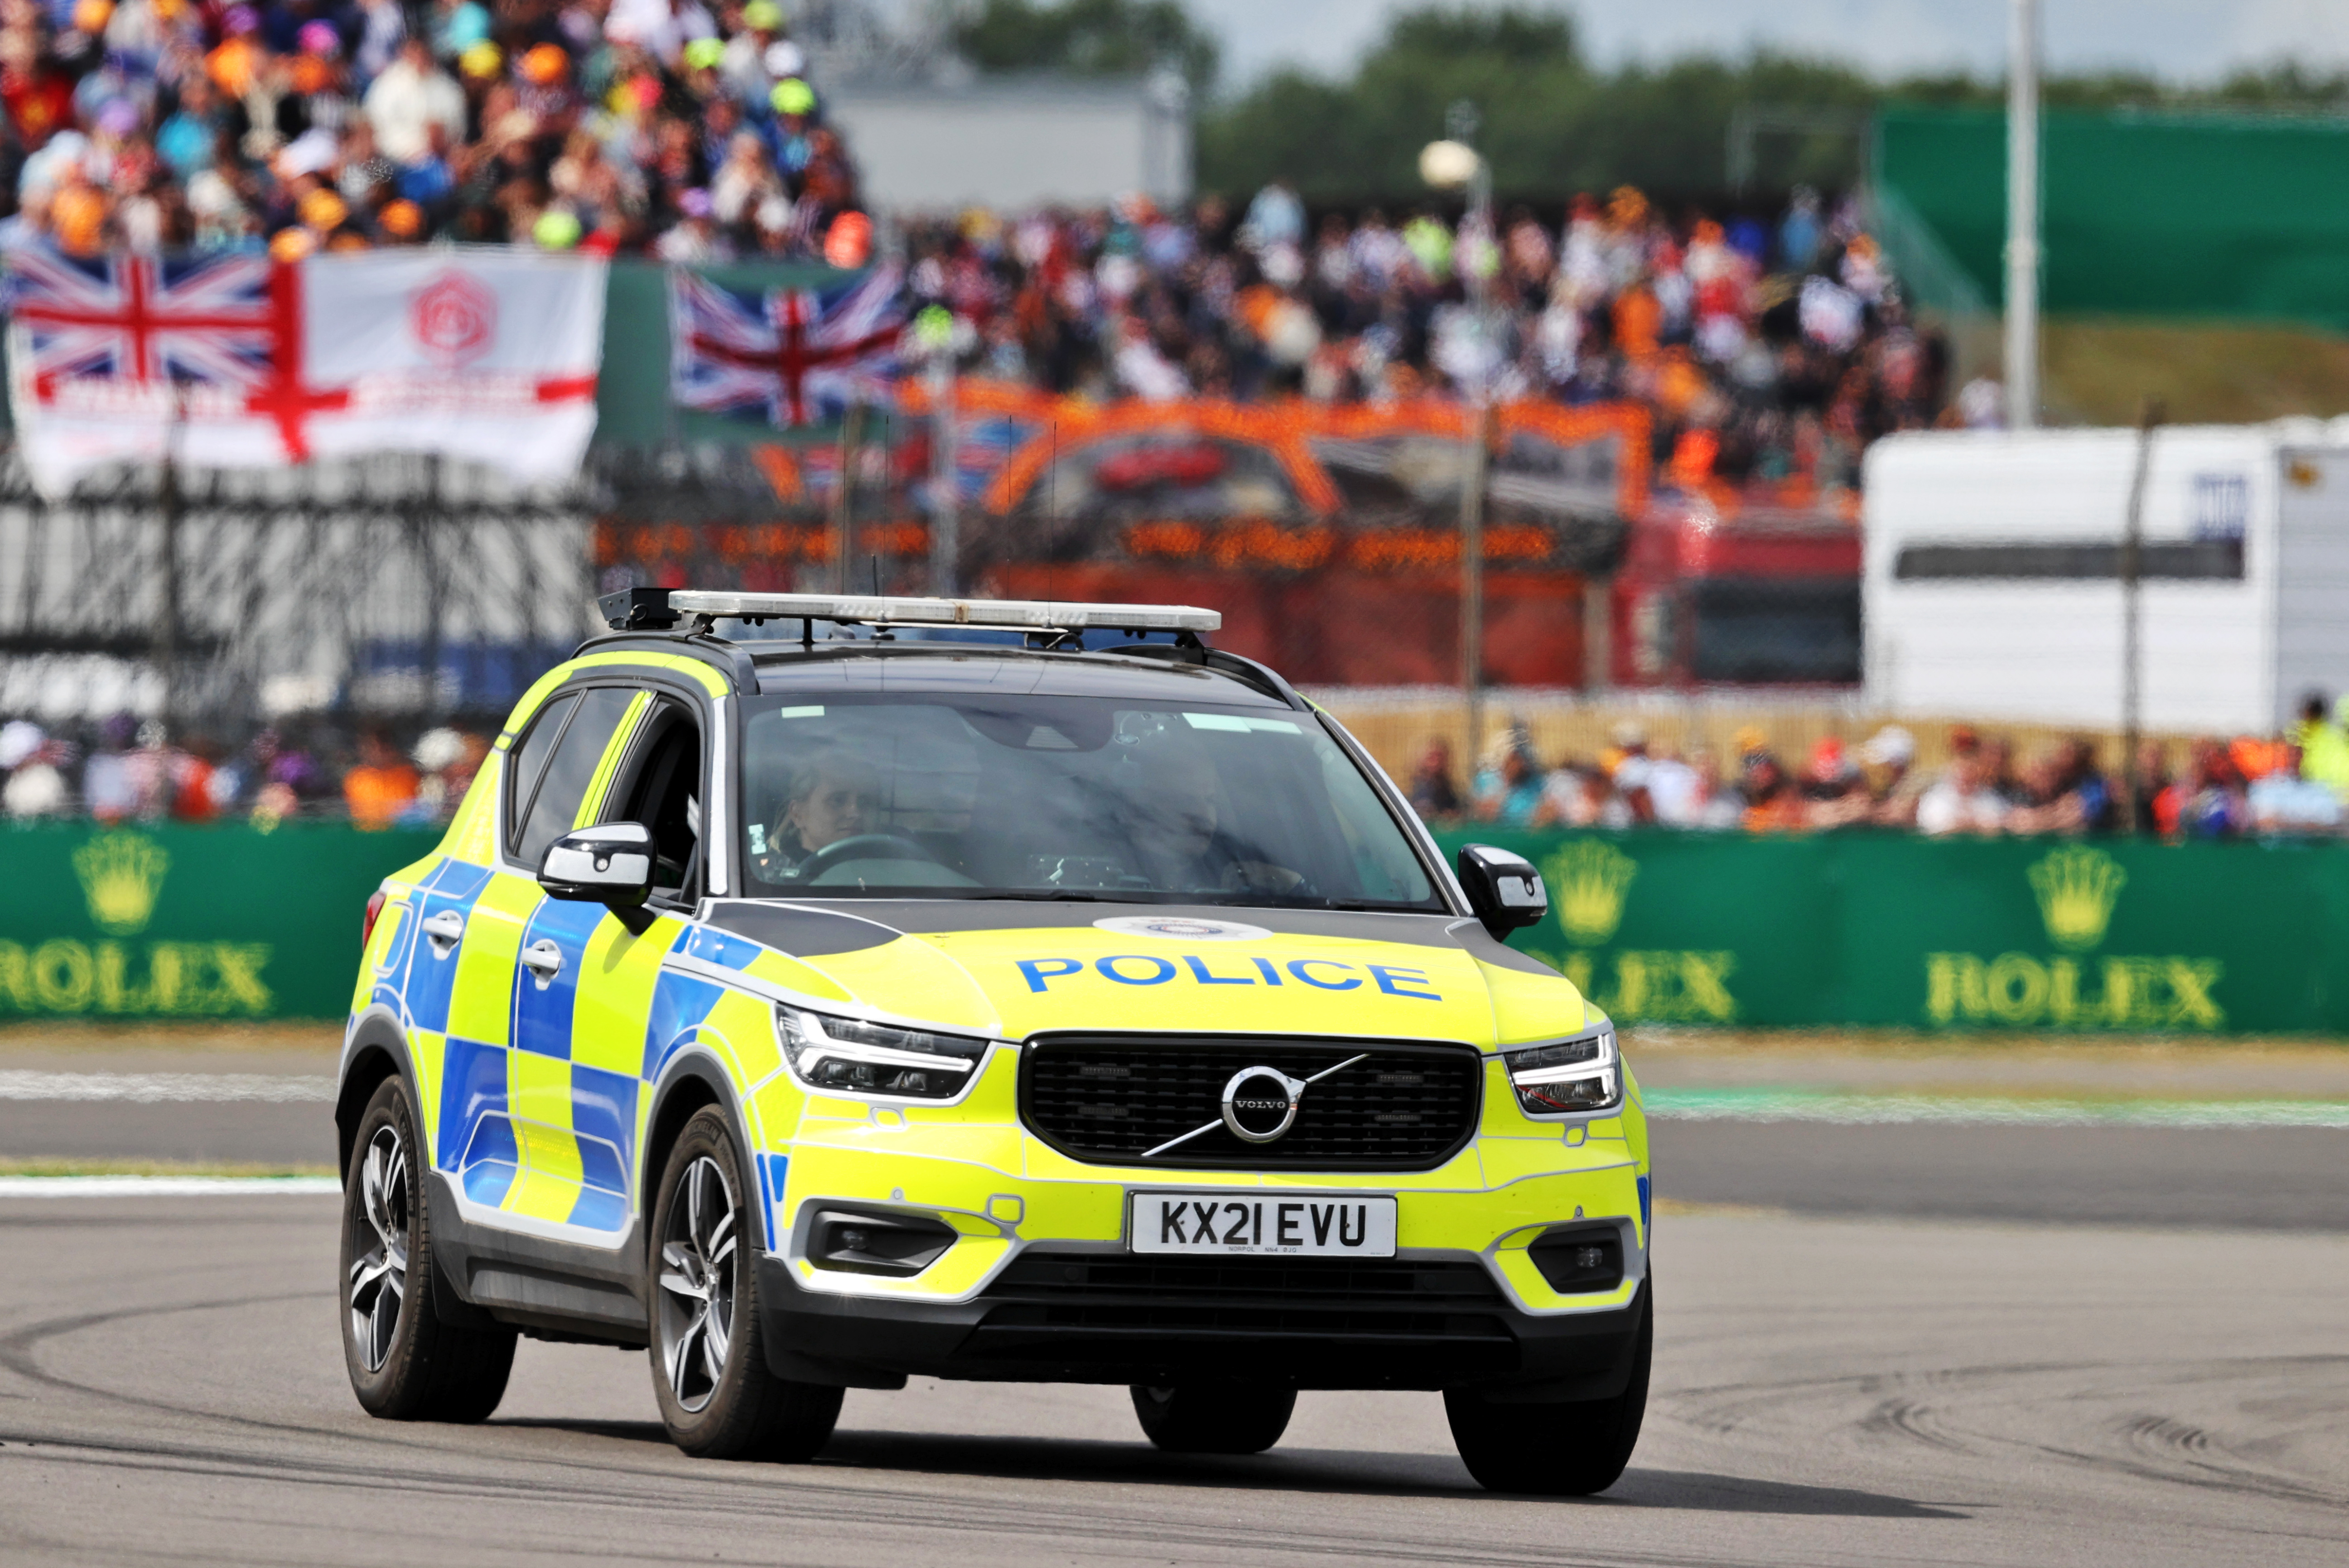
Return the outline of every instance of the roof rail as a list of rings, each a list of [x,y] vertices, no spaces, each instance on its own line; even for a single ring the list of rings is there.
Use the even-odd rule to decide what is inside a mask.
[[[598,606],[614,630],[654,629],[674,625],[683,615],[697,618],[703,631],[717,618],[778,619],[853,625],[967,627],[1042,632],[1077,632],[1094,628],[1141,633],[1154,630],[1192,634],[1220,629],[1220,613],[1191,607],[1037,601],[636,588],[602,596]]]
[[[1280,675],[1262,663],[1220,649],[1161,643],[1143,643],[1110,647],[1097,651],[1107,654],[1192,664],[1239,680],[1289,707],[1300,711],[1311,711],[1312,705]]]

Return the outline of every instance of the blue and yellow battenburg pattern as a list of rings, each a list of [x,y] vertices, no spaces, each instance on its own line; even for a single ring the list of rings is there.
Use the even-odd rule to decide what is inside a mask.
[[[450,826],[440,853],[391,879],[398,898],[381,919],[356,1004],[381,1003],[404,1019],[435,1168],[451,1174],[468,1202],[543,1223],[617,1238],[635,1207],[632,1184],[647,1111],[647,1092],[673,1052],[697,1041],[724,987],[659,968],[662,956],[675,949],[730,967],[748,963],[765,950],[667,918],[633,938],[598,905],[547,899],[533,880],[497,867],[493,834],[498,778],[515,732],[555,685],[550,679],[526,699]],[[647,701],[640,696],[616,732],[580,808],[579,820],[590,822]],[[548,976],[521,963],[523,951],[552,941],[564,961]],[[434,925],[453,916],[462,940],[434,937]]]

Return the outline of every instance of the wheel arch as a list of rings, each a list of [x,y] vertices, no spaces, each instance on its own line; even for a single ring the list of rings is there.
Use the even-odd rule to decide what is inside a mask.
[[[403,1027],[388,1008],[377,1004],[356,1015],[347,1033],[339,1071],[335,1113],[338,1180],[347,1180],[356,1134],[367,1105],[384,1080],[398,1075],[407,1085],[419,1121],[419,1137],[424,1108],[416,1097],[415,1078]]]
[[[758,1167],[760,1151],[750,1137],[740,1101],[725,1064],[708,1045],[696,1042],[680,1048],[663,1067],[654,1091],[642,1154],[641,1184],[645,1242],[648,1254],[652,1245],[653,1216],[659,1183],[671,1152],[688,1120],[703,1107],[716,1105],[726,1117],[740,1153],[750,1168],[745,1174],[758,1200],[745,1206],[757,1217],[759,1243],[765,1245],[766,1215]]]

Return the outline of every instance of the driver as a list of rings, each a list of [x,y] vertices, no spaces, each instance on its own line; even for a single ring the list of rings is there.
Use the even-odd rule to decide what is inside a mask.
[[[1303,877],[1295,871],[1252,857],[1221,829],[1218,776],[1209,757],[1195,746],[1163,742],[1138,749],[1128,765],[1135,770],[1125,786],[1128,833],[1145,874],[1154,885],[1167,891],[1206,890],[1272,894],[1292,893],[1302,886]]]
[[[790,772],[785,804],[766,836],[769,848],[759,859],[759,871],[769,879],[796,877],[813,856],[833,844],[874,831],[883,816],[879,774],[866,761],[839,751],[826,751],[802,759]]]

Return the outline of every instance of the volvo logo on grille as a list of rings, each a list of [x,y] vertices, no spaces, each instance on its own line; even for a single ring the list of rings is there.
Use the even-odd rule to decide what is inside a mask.
[[[1165,1153],[1214,1130],[1219,1124],[1246,1143],[1263,1145],[1277,1141],[1292,1129],[1306,1088],[1369,1058],[1362,1053],[1302,1080],[1268,1065],[1249,1066],[1232,1075],[1223,1089],[1219,1117],[1144,1152],[1138,1158],[1148,1158]]]
[[[1287,1134],[1294,1125],[1306,1084],[1267,1065],[1245,1068],[1227,1081],[1221,1097],[1222,1123],[1237,1137],[1249,1143],[1272,1143]]]

